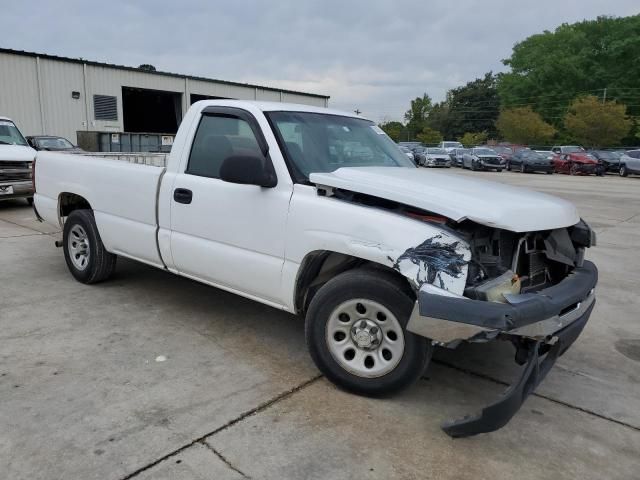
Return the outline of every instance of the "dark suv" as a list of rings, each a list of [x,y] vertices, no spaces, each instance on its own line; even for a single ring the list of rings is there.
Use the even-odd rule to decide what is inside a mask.
[[[601,166],[605,172],[611,172],[618,173],[620,166],[620,159],[623,153],[609,150],[592,150],[587,153],[592,154],[598,161]]]

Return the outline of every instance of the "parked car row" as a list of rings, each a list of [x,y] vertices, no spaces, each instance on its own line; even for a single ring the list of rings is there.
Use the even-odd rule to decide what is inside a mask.
[[[547,174],[558,173],[573,175],[593,175],[601,176],[608,172],[626,176],[633,174],[640,174],[640,149],[625,151],[603,150],[586,150],[578,145],[555,146],[550,150],[535,150],[519,145],[484,145],[465,149],[460,142],[444,141],[437,147],[427,147],[417,142],[400,142],[400,147],[418,166],[431,167],[458,167],[473,170],[492,170],[500,173],[503,169],[525,173],[542,172]]]

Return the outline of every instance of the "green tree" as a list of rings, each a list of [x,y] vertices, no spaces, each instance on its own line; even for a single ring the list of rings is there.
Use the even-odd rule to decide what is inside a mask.
[[[379,126],[388,136],[396,142],[408,139],[407,138],[407,130],[405,126],[401,122],[395,121],[388,121],[380,124]]]
[[[599,147],[617,145],[630,131],[633,124],[631,119],[626,114],[626,107],[613,101],[607,102],[601,102],[596,96],[586,96],[577,99],[572,103],[564,119],[564,126],[568,133],[573,136],[576,142],[589,147]]]
[[[533,111],[530,106],[502,110],[499,115],[496,125],[498,130],[504,139],[514,143],[528,145],[541,145],[546,143],[552,138],[556,131],[555,128],[543,120],[539,114]]]
[[[424,144],[436,144],[442,141],[443,137],[441,133],[429,127],[425,127],[420,133],[416,135],[417,140]]]
[[[482,144],[487,140],[488,136],[487,132],[468,132],[458,139],[463,145],[468,146],[472,146]]]
[[[443,136],[448,139],[452,139],[458,137],[457,133],[460,129],[459,125],[460,123],[459,113],[455,112],[451,112],[448,102],[444,101],[434,105],[427,120],[427,126],[442,133]]]
[[[426,126],[426,120],[432,108],[432,100],[425,92],[422,97],[418,97],[411,101],[410,109],[405,114],[406,126],[412,138],[422,131]]]
[[[427,126],[442,132],[447,139],[457,138],[468,132],[477,132],[486,131],[489,136],[496,136],[495,122],[499,114],[500,104],[497,88],[497,77],[491,71],[482,77],[457,88],[449,90],[445,101],[434,105],[427,120]]]
[[[640,49],[640,15],[619,18],[605,17],[560,26],[553,31],[546,31],[529,37],[515,45],[511,56],[502,62],[512,70],[498,76],[497,88],[504,109],[520,106],[530,106],[546,120],[556,126],[560,126],[569,105],[578,96],[588,94],[604,97],[606,87],[606,97],[634,107],[629,107],[628,114],[636,116],[640,114],[640,104],[637,100],[640,74],[640,64],[637,60]]]

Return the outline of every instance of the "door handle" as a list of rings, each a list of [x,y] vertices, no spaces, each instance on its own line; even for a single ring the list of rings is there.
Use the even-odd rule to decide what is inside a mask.
[[[192,200],[193,195],[191,190],[182,188],[176,188],[174,191],[173,197],[176,202],[184,204],[190,204]]]

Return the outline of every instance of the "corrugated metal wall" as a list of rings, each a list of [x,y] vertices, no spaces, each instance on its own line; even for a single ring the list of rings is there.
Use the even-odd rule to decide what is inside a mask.
[[[35,58],[12,55],[0,53],[0,115],[9,117],[17,123],[19,129],[26,135],[30,132],[39,132],[43,129],[38,91],[38,83],[37,70]]]
[[[285,101],[323,107],[327,106],[327,99],[323,97],[290,93],[258,87],[238,85],[122,69],[33,56],[0,52],[0,115],[12,118],[25,135],[37,135],[42,134],[59,135],[77,143],[77,131],[123,132],[122,86],[181,93],[183,116],[190,105],[190,95],[195,94],[247,100]],[[93,108],[93,95],[111,95],[117,97],[118,119],[114,121],[95,120]],[[80,92],[80,98],[72,98],[72,92]]]

